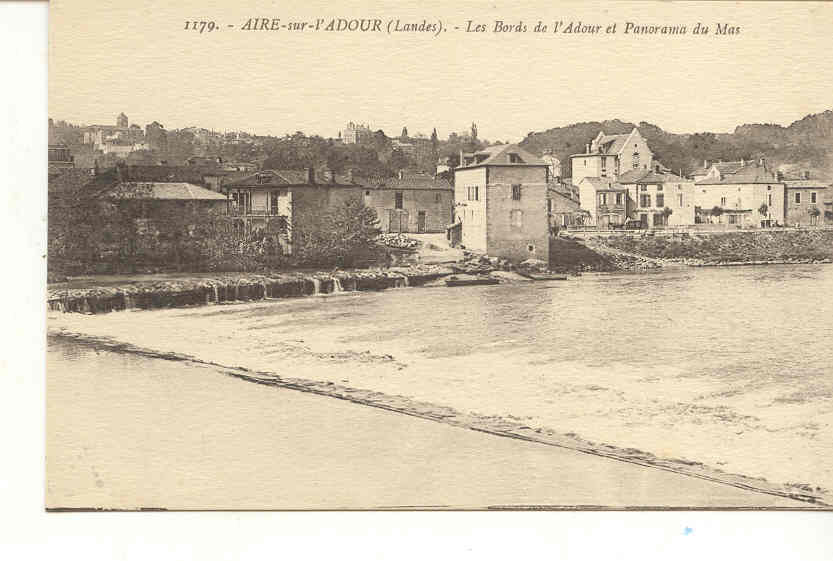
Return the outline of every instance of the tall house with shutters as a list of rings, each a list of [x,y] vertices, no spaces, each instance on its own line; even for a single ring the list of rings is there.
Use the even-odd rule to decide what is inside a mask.
[[[467,249],[518,262],[532,258],[549,261],[549,232],[547,202],[547,187],[549,179],[549,166],[546,162],[513,144],[492,146],[477,152],[461,154],[461,165],[455,169],[455,219],[461,226],[461,244]]]

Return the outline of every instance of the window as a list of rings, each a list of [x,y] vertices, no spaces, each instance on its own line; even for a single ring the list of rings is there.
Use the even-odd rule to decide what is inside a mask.
[[[548,213],[551,213],[552,211],[552,199],[547,199],[547,207]]]
[[[607,158],[603,156],[601,159],[601,168],[602,172],[605,172],[606,170],[606,162]]]
[[[647,191],[647,185],[640,185],[639,188],[640,191]]]
[[[801,203],[801,193],[796,191],[794,200],[797,204]]]
[[[772,194],[768,194],[768,206],[772,207]]]
[[[642,194],[644,195],[640,195],[640,206],[644,208],[645,207],[650,207],[651,205],[651,196],[647,194]]]
[[[607,203],[607,193],[600,193],[599,196],[599,203],[602,205],[606,205]]]
[[[656,197],[656,205],[659,209],[664,207],[664,194],[657,194]]]
[[[617,193],[616,196],[616,204],[618,205],[622,205],[623,203],[623,194],[621,193]]]
[[[661,214],[653,214],[653,225],[655,226],[659,226],[663,225],[663,220],[664,216]]]
[[[403,207],[403,193],[401,192],[396,192],[395,195],[395,209],[402,209]]]
[[[732,215],[728,215],[728,223],[731,224],[737,224],[738,222],[738,215],[730,214]]]
[[[677,187],[678,190],[682,190],[682,185],[680,184],[678,184]]]
[[[658,184],[657,187],[657,191],[663,191],[663,186],[662,184]]]
[[[725,208],[727,201],[726,197],[721,197],[720,202],[720,206]]]
[[[640,156],[638,152],[633,153],[632,161],[632,165],[633,169],[638,169],[639,167],[640,160]]]
[[[512,199],[516,201],[520,201],[521,199],[521,185],[519,184],[516,184],[512,185]]]
[[[816,192],[812,192],[811,195],[811,200],[810,202],[814,204],[817,202],[817,194]]]
[[[678,206],[682,208],[684,206],[683,203],[683,194],[678,194]]]
[[[365,196],[370,196],[370,191],[368,190],[365,191]]]
[[[771,189],[771,185],[768,185],[767,188],[768,191],[772,190]]]
[[[519,229],[522,228],[523,214],[521,210],[517,209],[513,209],[510,213],[510,226],[515,229]]]
[[[467,187],[467,196],[468,200],[473,201],[479,200],[479,187],[477,186],[471,186]]]
[[[441,201],[441,194],[439,193],[435,193],[435,203],[440,203]]]

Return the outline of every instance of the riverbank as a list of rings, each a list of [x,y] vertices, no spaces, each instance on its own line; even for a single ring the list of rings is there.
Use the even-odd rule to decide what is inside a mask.
[[[788,230],[742,231],[723,233],[680,233],[656,235],[649,232],[631,235],[601,236],[588,236],[585,243],[590,247],[603,251],[621,252],[660,263],[700,266],[786,264],[804,264],[831,263],[833,259],[833,230],[827,229],[810,230]]]
[[[515,437],[505,438],[423,417],[386,410],[380,396],[372,396],[376,405],[357,404],[369,394],[325,387],[330,393],[298,391],[250,377],[247,371],[223,369],[187,361],[147,357],[61,337],[49,337],[47,349],[47,402],[46,505],[48,509],[332,509],[575,509],[579,504],[587,508],[814,508],[807,503],[585,453]]]
[[[556,438],[552,443],[697,476],[697,471],[722,479],[736,473],[750,485],[830,504],[833,468],[827,460],[833,452],[833,383],[829,375],[829,346],[823,327],[833,310],[828,299],[795,299],[794,294],[828,293],[833,285],[833,267],[817,265],[669,269],[647,274],[589,274],[564,282],[523,282],[491,286],[408,289],[161,310],[144,313],[87,315],[48,313],[50,335],[89,337],[135,356],[148,351],[150,356],[227,367],[268,386],[272,379],[370,402],[405,413],[469,424],[476,429],[512,433],[512,438]]]

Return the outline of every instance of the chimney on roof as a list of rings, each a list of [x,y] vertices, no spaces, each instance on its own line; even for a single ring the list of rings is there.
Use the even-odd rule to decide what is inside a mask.
[[[304,170],[306,174],[306,183],[309,184],[315,184],[315,172],[313,168],[311,167],[305,167]]]

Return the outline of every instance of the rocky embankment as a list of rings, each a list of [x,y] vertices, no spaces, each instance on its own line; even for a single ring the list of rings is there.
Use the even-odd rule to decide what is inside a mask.
[[[833,258],[833,230],[770,230],[723,233],[684,233],[669,235],[642,234],[592,238],[587,240],[587,245],[601,252],[617,253],[638,259],[654,261],[658,265],[676,263],[693,266],[773,264],[830,263]]]
[[[366,291],[422,285],[432,280],[451,274],[451,269],[438,266],[414,266],[406,268],[395,268],[380,270],[343,271],[328,273],[222,274],[209,278],[189,278],[128,282],[111,286],[96,286],[93,279],[88,286],[74,288],[53,286],[48,289],[48,309],[55,311],[89,313],[94,314],[121,310],[166,308],[303,296],[348,291]]]

